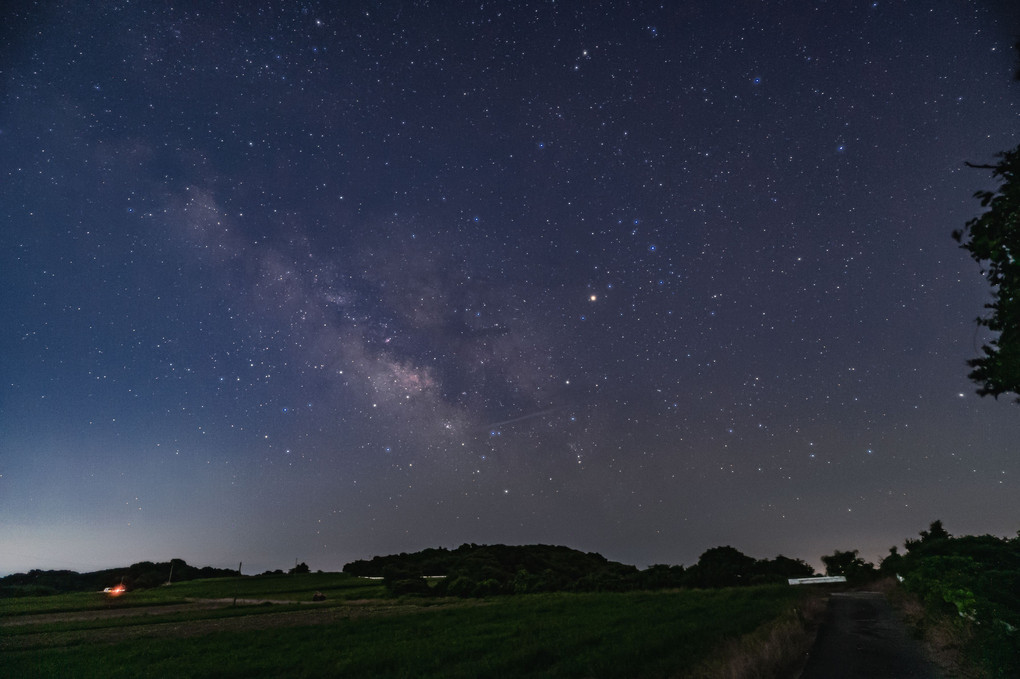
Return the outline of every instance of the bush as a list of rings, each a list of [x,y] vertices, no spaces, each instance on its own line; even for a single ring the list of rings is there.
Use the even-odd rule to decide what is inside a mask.
[[[432,595],[432,590],[424,578],[420,577],[396,580],[386,583],[386,588],[391,594],[396,596],[405,595]]]
[[[465,576],[460,576],[449,582],[446,587],[446,593],[451,596],[464,597],[468,597],[473,596],[478,584],[477,582]]]

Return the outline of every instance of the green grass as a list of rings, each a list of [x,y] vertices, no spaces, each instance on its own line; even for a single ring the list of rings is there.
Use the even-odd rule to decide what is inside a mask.
[[[0,636],[14,637],[47,633],[73,632],[117,628],[127,628],[166,623],[187,623],[202,620],[209,620],[295,611],[304,609],[298,604],[269,606],[262,604],[249,604],[202,610],[194,610],[176,613],[152,614],[147,612],[141,620],[133,616],[28,624],[6,627],[0,630]]]
[[[449,603],[424,600],[379,601],[377,614],[309,626],[260,628],[255,618],[242,619],[251,629],[220,631],[188,638],[166,634],[107,643],[82,643],[3,652],[0,662],[8,676],[134,677],[139,676],[182,677],[668,677],[681,675],[709,657],[722,643],[750,632],[795,607],[804,593],[783,586],[705,591],[525,595]],[[283,582],[268,580],[258,594],[268,599],[297,591]],[[218,590],[211,581],[204,592],[238,591],[255,599],[248,583],[221,582]],[[358,591],[357,582],[336,581],[333,591],[344,593]],[[292,607],[273,606],[266,609],[284,610]],[[135,618],[139,626],[151,621]],[[316,582],[314,574],[304,585]]]
[[[280,600],[308,601],[314,592],[320,591],[330,599],[347,599],[376,598],[387,596],[382,582],[360,578],[341,573],[311,573],[290,575],[270,575],[239,578],[221,578],[189,581],[164,587],[159,590],[190,598],[259,598]]]
[[[9,598],[0,598],[0,618],[12,616],[124,608],[186,602],[186,596],[159,590],[137,592],[118,598],[113,598],[101,592],[83,592],[44,596]]]

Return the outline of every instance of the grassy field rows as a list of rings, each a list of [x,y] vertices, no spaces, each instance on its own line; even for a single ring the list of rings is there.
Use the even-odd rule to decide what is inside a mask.
[[[337,574],[312,574],[271,578],[232,578],[190,583],[131,593],[113,601],[98,593],[0,601],[0,662],[9,676],[136,677],[248,677],[678,677],[696,670],[739,638],[781,618],[788,620],[805,595],[786,587],[651,592],[523,595],[472,599],[387,598],[380,583]],[[291,604],[232,605],[233,598],[295,601]],[[304,605],[315,591],[326,595],[326,602]]]

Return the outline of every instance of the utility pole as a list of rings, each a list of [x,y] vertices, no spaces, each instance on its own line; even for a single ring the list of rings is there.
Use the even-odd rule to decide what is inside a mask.
[[[239,561],[238,573],[239,577],[242,573],[241,574],[242,564],[244,562],[241,562]]]

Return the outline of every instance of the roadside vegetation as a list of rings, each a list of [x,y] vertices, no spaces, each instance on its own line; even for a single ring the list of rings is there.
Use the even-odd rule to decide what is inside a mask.
[[[965,665],[971,668],[976,676],[1009,678],[1020,677],[1020,535],[1012,540],[989,535],[952,537],[944,528],[941,521],[936,521],[916,539],[907,539],[903,555],[894,547],[880,565],[881,573],[899,576],[906,591],[916,596],[923,608],[914,618],[921,631],[935,646],[958,651]]]

